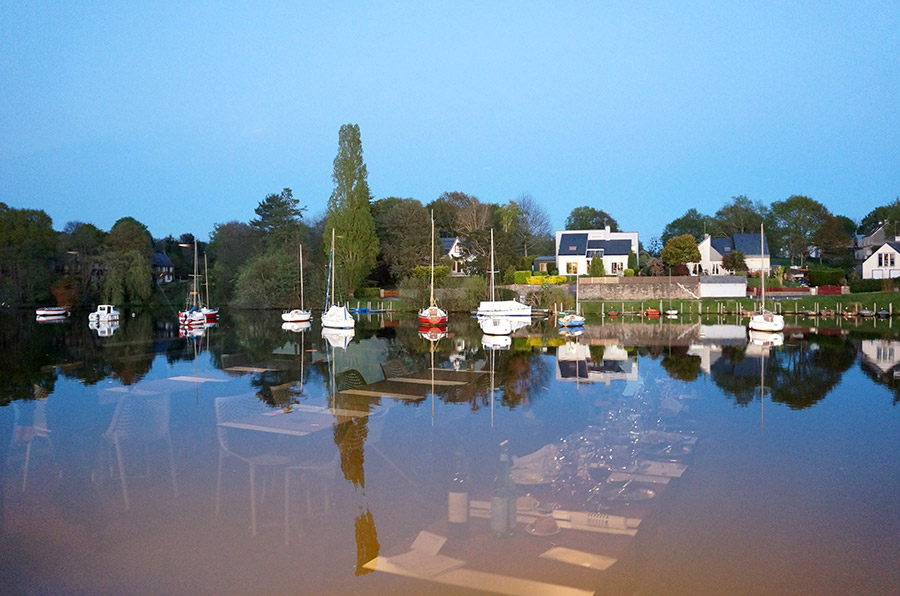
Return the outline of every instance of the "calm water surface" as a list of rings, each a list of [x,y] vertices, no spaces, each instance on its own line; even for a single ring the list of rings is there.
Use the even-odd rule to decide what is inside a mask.
[[[899,339],[888,324],[798,321],[771,348],[750,342],[738,320],[590,323],[581,336],[562,336],[545,321],[517,331],[509,345],[493,345],[468,318],[451,319],[448,335],[429,342],[410,320],[363,319],[352,338],[324,337],[316,322],[306,331],[283,330],[277,313],[233,314],[198,338],[180,338],[176,328],[143,314],[103,337],[81,315],[61,325],[36,325],[27,314],[0,314],[0,340],[5,358],[0,377],[0,454],[3,458],[0,581],[4,594],[747,594],[899,594],[900,590],[900,474]],[[491,493],[503,440],[513,458],[519,514],[511,536],[496,538],[489,527]],[[448,527],[448,490],[460,466],[469,484],[470,520],[462,529]]]

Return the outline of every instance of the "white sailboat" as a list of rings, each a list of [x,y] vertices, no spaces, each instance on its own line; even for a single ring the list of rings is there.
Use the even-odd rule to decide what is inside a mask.
[[[322,316],[322,320],[323,334],[325,328],[338,329],[353,329],[355,325],[355,321],[346,306],[339,306],[334,303],[334,258],[335,232],[332,228],[332,241],[329,259],[329,274],[328,285],[330,288],[330,297],[327,287],[326,292],[326,311]]]
[[[784,329],[784,317],[765,309],[765,282],[766,272],[764,268],[761,271],[761,312],[752,315],[748,325],[749,329],[753,331],[776,333]],[[764,233],[763,224],[761,224],[761,248],[760,252],[761,258],[765,255]]]
[[[299,267],[300,289],[300,308],[296,308],[286,312],[282,313],[282,320],[287,323],[299,323],[311,321],[311,312],[304,308],[304,289],[303,266],[302,243],[299,247]]]
[[[531,307],[514,300],[503,300],[499,301],[495,299],[494,278],[495,273],[494,266],[494,257],[493,228],[491,231],[491,260],[490,283],[490,300],[480,302],[479,306],[476,312],[478,317],[523,317],[528,318],[526,324],[530,322],[531,312]]]
[[[418,311],[418,321],[420,325],[437,326],[441,327],[446,325],[448,320],[448,316],[447,312],[437,306],[434,296],[434,219],[432,210],[431,219],[431,254],[430,299],[429,306]]]

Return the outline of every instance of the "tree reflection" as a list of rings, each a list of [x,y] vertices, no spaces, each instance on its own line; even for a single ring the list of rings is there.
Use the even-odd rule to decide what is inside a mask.
[[[668,349],[661,362],[661,366],[668,372],[669,376],[673,379],[689,382],[696,380],[700,373],[702,359],[698,356],[688,354],[689,346],[676,346]]]
[[[793,409],[803,409],[811,407],[820,401],[839,383],[842,376],[854,363],[857,352],[851,343],[840,338],[813,336],[808,339],[801,339],[770,350],[765,359],[765,379],[773,402],[782,403]],[[745,406],[752,402],[758,393],[760,369],[762,357],[747,353],[746,347],[730,347],[722,349],[722,357],[712,367],[712,378],[716,385],[734,398],[736,404]]]

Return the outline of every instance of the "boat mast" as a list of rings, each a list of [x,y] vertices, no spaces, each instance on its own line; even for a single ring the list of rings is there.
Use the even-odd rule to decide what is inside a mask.
[[[335,231],[333,227],[332,232],[332,242],[330,254],[330,267],[331,279],[330,283],[331,287],[331,303],[335,304],[334,294],[335,292],[335,283],[334,260]]]
[[[300,286],[301,310],[305,309],[304,308],[304,289],[302,255],[302,243],[299,246],[299,260],[300,282]]]
[[[433,209],[431,212],[431,251],[430,260],[431,264],[430,287],[430,306],[434,307],[436,305],[434,297],[434,257],[434,228]]]
[[[206,300],[206,305],[209,306],[210,304],[209,294],[208,275],[208,265],[207,254],[205,251],[204,256],[204,266],[205,278]]]
[[[327,279],[326,283],[325,302],[324,311],[328,312],[329,306],[329,293],[331,290],[332,266],[333,262],[334,240],[334,230],[332,230],[332,244],[331,249],[329,255],[329,261]]]
[[[493,233],[493,229],[491,229],[491,247],[490,282],[490,300],[495,302],[494,291],[494,248]]]
[[[765,310],[765,279],[766,273],[764,263],[765,265],[764,256],[764,236],[763,223],[761,223],[761,248],[760,252],[761,258],[761,290],[762,288],[761,298],[762,302],[761,306],[763,313]]]

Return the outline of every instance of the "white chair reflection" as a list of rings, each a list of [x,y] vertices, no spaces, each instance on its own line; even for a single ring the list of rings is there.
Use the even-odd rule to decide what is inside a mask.
[[[126,451],[135,446],[143,448],[145,475],[149,477],[149,447],[154,444],[164,442],[167,447],[170,471],[174,495],[178,497],[178,487],[170,429],[170,399],[168,395],[156,397],[148,397],[141,395],[126,395],[121,398],[116,407],[109,429],[104,433],[103,438],[110,443],[110,447],[115,447],[118,470],[126,509],[131,509],[131,503],[127,480],[128,476],[126,468]]]
[[[251,509],[251,532],[255,536],[258,530],[257,515],[257,471],[262,470],[271,470],[284,467],[292,463],[292,459],[279,453],[280,448],[266,441],[248,437],[247,433],[252,431],[223,427],[222,423],[235,421],[269,410],[258,399],[251,395],[240,395],[215,399],[215,406],[219,452],[215,514],[219,516],[221,509],[221,491],[224,461],[226,457],[231,457],[245,463],[249,469],[249,474]]]
[[[33,420],[33,434],[26,446],[22,485],[21,491],[25,492],[27,487],[33,447],[36,440],[41,439],[46,440],[52,450],[51,434],[46,422],[46,401],[42,399],[34,403]],[[18,402],[13,402],[14,407],[18,408],[21,407]]]
[[[329,459],[312,459],[308,461],[292,464],[284,469],[284,521],[285,545],[289,543],[290,526],[290,508],[291,502],[290,495],[292,484],[292,476],[296,475],[305,489],[306,495],[307,515],[311,515],[313,511],[312,502],[312,482],[315,477],[321,482],[324,494],[324,513],[328,515],[330,502],[330,483],[336,478],[340,465],[341,457],[340,450],[334,445],[335,454]]]

